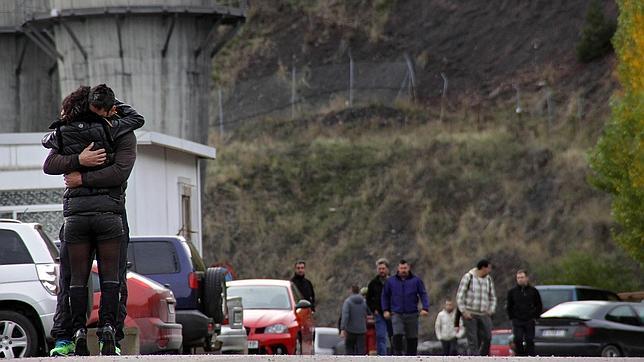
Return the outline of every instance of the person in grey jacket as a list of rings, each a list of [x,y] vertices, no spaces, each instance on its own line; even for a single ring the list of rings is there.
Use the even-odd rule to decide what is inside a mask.
[[[340,323],[341,334],[345,339],[346,354],[350,355],[366,355],[366,317],[371,314],[364,298],[359,294],[360,288],[356,285],[351,286],[351,295],[344,301],[342,309],[341,324]]]

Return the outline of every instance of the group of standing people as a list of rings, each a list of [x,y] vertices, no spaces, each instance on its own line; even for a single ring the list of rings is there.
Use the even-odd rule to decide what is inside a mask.
[[[376,347],[378,355],[416,355],[418,342],[419,317],[427,316],[429,311],[429,299],[423,281],[412,273],[408,261],[401,260],[394,275],[390,276],[388,261],[383,258],[376,261],[377,274],[369,283],[365,299],[361,298],[358,286],[352,286],[352,294],[343,303],[340,327],[348,354],[366,354],[365,337],[367,316],[372,314],[375,320],[376,338]],[[497,299],[493,280],[491,274],[493,267],[489,260],[483,259],[461,277],[457,291],[455,303],[449,299],[445,301],[443,309],[438,313],[435,323],[435,334],[441,342],[444,355],[457,355],[457,340],[465,336],[467,340],[467,355],[489,355],[493,324],[492,318],[497,306]],[[534,355],[534,336],[535,322],[542,310],[542,304],[538,291],[529,284],[528,274],[526,270],[518,270],[516,274],[516,286],[508,291],[506,309],[512,324],[515,354],[520,356]]]
[[[129,231],[125,209],[125,189],[136,158],[136,138],[133,131],[143,126],[144,118],[128,105],[116,100],[113,90],[103,84],[93,87],[81,86],[64,98],[58,119],[49,127],[53,130],[43,137],[42,143],[50,152],[43,165],[44,173],[64,176],[65,190],[63,196],[63,208],[64,222],[60,231],[60,282],[57,307],[52,334],[56,341],[55,347],[50,351],[50,356],[89,355],[87,341],[88,281],[94,257],[97,261],[101,293],[97,334],[99,341],[99,350],[102,355],[120,355],[119,341],[124,337],[123,325],[127,312],[126,260]]]

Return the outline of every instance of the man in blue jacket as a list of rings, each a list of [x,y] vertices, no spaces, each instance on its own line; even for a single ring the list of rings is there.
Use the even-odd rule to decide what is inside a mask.
[[[391,318],[393,326],[393,347],[394,355],[402,355],[403,345],[403,337],[406,337],[406,355],[416,355],[418,340],[418,320],[419,316],[428,316],[429,300],[423,281],[411,273],[409,264],[404,260],[400,260],[396,275],[387,279],[382,294],[382,300],[383,316],[387,319]],[[422,304],[422,309],[419,314],[418,307],[419,298]]]

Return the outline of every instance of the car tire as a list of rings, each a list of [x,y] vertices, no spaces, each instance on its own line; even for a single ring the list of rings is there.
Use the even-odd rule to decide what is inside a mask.
[[[4,333],[8,330],[11,330],[10,336],[0,335],[0,358],[16,358],[37,356],[38,352],[38,333],[33,323],[28,318],[21,314],[11,311],[0,311],[0,333]]]
[[[208,268],[205,275],[204,290],[204,310],[206,315],[212,318],[214,323],[221,324],[225,318],[223,309],[226,298],[226,284],[225,277],[227,270],[223,268]]]
[[[622,357],[622,353],[619,347],[615,345],[607,345],[602,348],[601,355],[603,357]]]

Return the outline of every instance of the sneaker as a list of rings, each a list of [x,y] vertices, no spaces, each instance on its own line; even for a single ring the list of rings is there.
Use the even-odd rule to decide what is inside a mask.
[[[104,327],[100,328],[97,332],[97,336],[99,336],[99,343],[100,355],[106,356],[107,355],[116,355],[116,348],[115,333],[113,328],[109,325],[105,325]]]
[[[78,329],[74,335],[75,351],[75,356],[89,356],[90,354],[87,344],[87,329]]]
[[[72,355],[75,353],[75,342],[68,340],[58,340],[55,342],[55,346],[50,352],[50,356],[53,357],[61,356],[64,357]]]
[[[115,346],[115,355],[120,356],[121,356],[121,349],[118,344],[116,345]],[[103,348],[103,342],[99,342],[99,350],[102,350]]]

